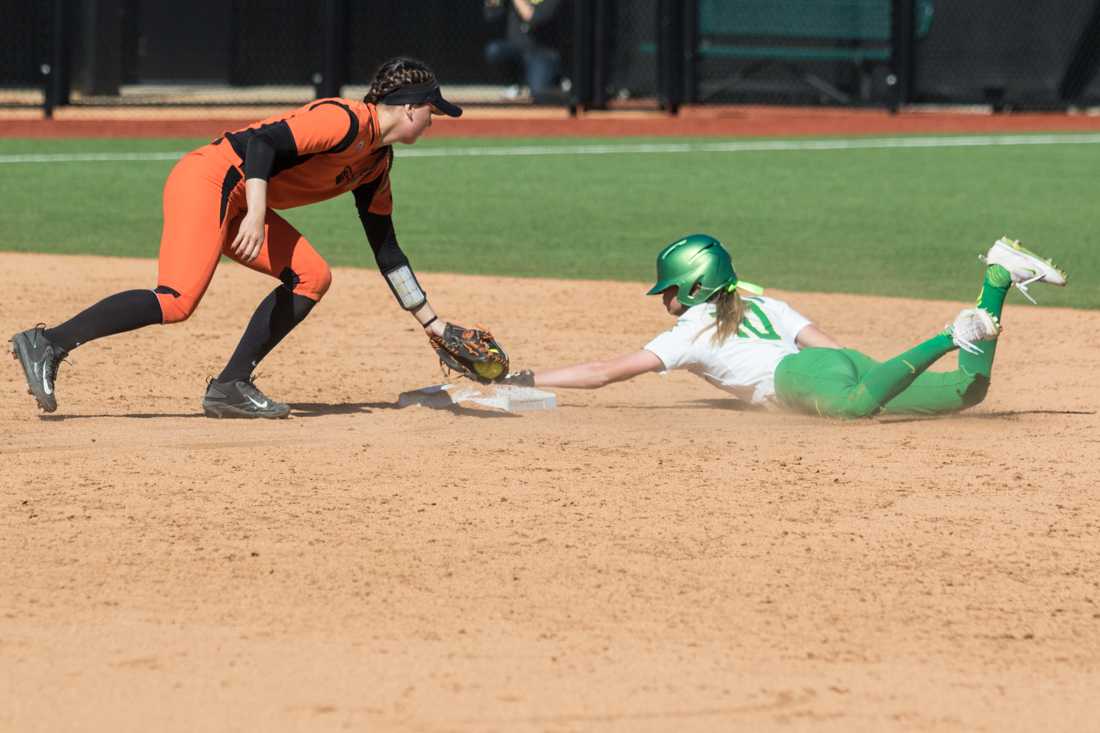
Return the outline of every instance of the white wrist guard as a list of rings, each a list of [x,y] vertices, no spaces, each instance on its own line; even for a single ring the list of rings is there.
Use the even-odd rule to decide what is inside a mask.
[[[385,273],[385,277],[394,295],[403,309],[411,311],[416,309],[423,305],[427,299],[417,280],[415,275],[408,265],[402,265],[395,269]]]

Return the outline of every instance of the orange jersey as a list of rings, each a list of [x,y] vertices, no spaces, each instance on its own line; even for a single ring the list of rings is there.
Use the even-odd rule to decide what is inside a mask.
[[[393,211],[389,173],[392,160],[392,147],[381,144],[377,111],[374,105],[342,98],[317,100],[290,112],[270,117],[214,141],[213,146],[229,163],[248,172],[247,152],[253,137],[260,136],[274,149],[267,192],[268,206],[275,209],[286,209],[322,201],[369,183],[374,190],[369,212],[386,216]]]

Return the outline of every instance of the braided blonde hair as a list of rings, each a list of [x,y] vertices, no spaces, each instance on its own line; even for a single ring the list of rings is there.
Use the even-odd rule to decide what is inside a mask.
[[[395,57],[383,63],[375,73],[368,92],[364,98],[364,102],[376,104],[389,93],[406,86],[437,82],[436,77],[433,71],[423,62],[407,57]]]

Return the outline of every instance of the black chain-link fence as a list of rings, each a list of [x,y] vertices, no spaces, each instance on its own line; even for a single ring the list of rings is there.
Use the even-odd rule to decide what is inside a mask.
[[[41,107],[45,100],[45,87],[51,56],[50,34],[53,27],[50,2],[29,2],[25,0],[0,0],[0,18],[4,19],[0,29],[0,107]]]
[[[528,22],[517,22],[510,0],[327,0],[190,0],[182,6],[154,0],[0,0],[5,23],[0,24],[0,106],[42,106],[52,88],[56,92],[53,104],[80,106],[188,105],[197,106],[299,104],[321,95],[362,92],[377,67],[390,56],[407,55],[422,59],[436,70],[451,97],[464,103],[568,102],[574,57],[573,0],[533,0],[538,16]],[[539,90],[532,90],[526,72],[530,59],[542,64]],[[487,48],[495,41],[512,43],[510,56],[487,58]]]
[[[1095,76],[1100,37],[1095,26],[1099,4],[1094,0],[1059,0],[1055,2],[1034,2],[1030,0],[1004,0],[962,3],[940,0],[936,3],[933,29],[916,46],[914,98],[918,102],[945,103],[977,103],[1008,107],[1060,107],[1070,104],[1100,104],[1097,88],[1089,83]]]
[[[322,94],[361,95],[373,71],[384,59],[401,53],[421,58],[434,67],[452,96],[466,104],[531,102],[599,108],[624,104],[675,107],[684,103],[824,103],[888,105],[903,103],[986,104],[1005,109],[1100,105],[1100,0],[1061,0],[1055,3],[1012,0],[533,0],[536,16],[522,20],[518,0],[195,0],[180,6],[153,0],[0,0],[0,106],[109,105],[277,105],[302,103]]]
[[[686,102],[828,103],[890,105],[905,103],[992,104],[996,108],[1064,107],[1098,104],[1096,71],[1100,56],[1100,3],[1095,0],[1061,0],[1052,4],[1023,0],[679,0],[665,3],[666,22],[676,24],[683,77],[680,99]]]
[[[609,50],[608,57],[609,68],[606,78],[608,100],[623,102],[631,100],[651,100],[656,97],[658,86],[658,0],[635,0],[631,2],[615,2],[610,7],[607,38],[603,41]]]

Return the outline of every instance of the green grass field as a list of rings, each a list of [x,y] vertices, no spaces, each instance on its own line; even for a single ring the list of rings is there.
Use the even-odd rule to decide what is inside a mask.
[[[705,231],[729,245],[741,276],[775,288],[970,300],[978,281],[977,253],[1005,233],[1054,258],[1071,273],[1071,288],[1042,290],[1041,304],[1100,308],[1100,258],[1094,244],[1100,144],[1006,146],[573,155],[399,157],[394,174],[398,239],[418,270],[544,277],[651,280],[655,254],[665,244],[688,232]],[[11,163],[4,156],[33,154],[185,152],[204,140],[0,140],[0,250],[155,257],[159,240],[161,188],[173,161]],[[285,213],[334,265],[374,267],[350,195]],[[637,145],[641,140],[539,140],[424,140],[412,152],[475,147]],[[653,143],[702,142],[661,139]]]

